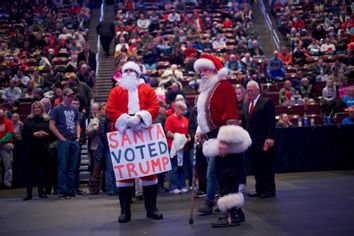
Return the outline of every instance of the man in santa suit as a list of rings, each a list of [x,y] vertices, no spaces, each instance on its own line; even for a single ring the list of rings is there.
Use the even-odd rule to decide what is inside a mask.
[[[141,72],[139,65],[134,62],[126,62],[122,68],[122,78],[119,83],[119,86],[112,89],[109,95],[107,105],[107,114],[110,121],[113,122],[116,130],[123,132],[127,129],[139,130],[148,128],[152,124],[153,120],[157,117],[159,109],[159,104],[154,91],[152,88],[145,84],[144,80],[140,78]],[[150,176],[142,177],[142,182],[145,206],[148,218],[159,220],[163,218],[163,216],[158,210],[156,206],[157,190],[157,175],[152,175]],[[131,218],[131,212],[130,208],[131,200],[131,193],[134,192],[134,179],[126,179],[118,182],[120,204],[121,206],[121,214],[117,220],[121,223],[128,222]]]
[[[242,193],[238,192],[239,180],[239,174],[241,155],[251,144],[249,133],[239,126],[239,118],[235,90],[231,84],[225,79],[227,75],[227,70],[222,65],[221,61],[216,57],[203,53],[194,65],[194,70],[201,76],[201,82],[199,88],[200,94],[197,101],[197,116],[198,126],[195,138],[197,142],[202,144],[202,151],[210,163],[215,163],[215,172],[220,191],[220,197],[217,203],[219,209],[226,213],[225,217],[219,218],[217,222],[211,225],[213,227],[226,227],[238,225],[246,219],[240,207],[244,204],[244,199]]]

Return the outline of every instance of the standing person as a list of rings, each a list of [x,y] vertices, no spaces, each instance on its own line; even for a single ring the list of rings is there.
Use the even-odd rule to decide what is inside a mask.
[[[26,151],[27,157],[26,159],[27,175],[26,181],[27,195],[22,201],[32,200],[32,190],[36,176],[38,176],[38,198],[47,198],[47,194],[44,190],[46,177],[45,174],[48,167],[48,150],[51,139],[51,133],[49,129],[49,118],[42,103],[38,101],[31,104],[31,113],[26,120],[23,127],[22,134]]]
[[[139,78],[141,74],[141,70],[138,64],[130,61],[124,64],[122,68],[122,78],[118,86],[112,89],[109,95],[107,105],[107,114],[110,121],[114,122],[114,126],[119,132],[123,132],[128,128],[138,130],[145,129],[149,127],[158,114],[159,104],[153,89],[145,84],[144,80]],[[157,175],[152,175],[150,176],[142,177],[142,182],[145,206],[148,218],[160,220],[164,217],[158,210],[156,206],[157,190]],[[131,194],[134,190],[134,178],[117,182],[117,186],[119,187],[119,197],[121,209],[121,214],[117,220],[121,223],[129,222],[131,218],[131,212],[130,208],[131,200]]]
[[[80,152],[80,144],[79,146],[80,136],[79,113],[77,109],[71,106],[74,94],[73,90],[69,88],[65,88],[63,91],[63,102],[54,108],[51,113],[49,125],[50,125],[50,129],[58,139],[57,147],[58,151],[58,176],[59,198],[63,199],[67,199],[75,195],[75,178]]]
[[[7,118],[6,117],[6,112],[2,109],[0,109],[0,163],[3,162],[4,168],[4,177],[3,181],[4,187],[9,189],[12,188],[12,150],[14,149],[14,145],[12,143],[12,139],[14,132],[14,128],[12,122]]]
[[[247,153],[247,155],[251,163],[253,169],[256,182],[256,193],[247,195],[250,197],[255,197],[266,198],[275,197],[276,193],[274,174],[274,157],[273,153],[274,149],[275,125],[275,109],[271,99],[260,96],[260,89],[258,83],[254,81],[249,81],[246,87],[246,89],[249,101],[245,103],[243,116],[242,119],[242,124],[249,133],[252,140],[252,144]]]
[[[187,144],[191,140],[188,133],[188,119],[185,117],[183,115],[187,107],[183,101],[177,101],[174,105],[174,113],[166,119],[165,126],[166,137],[172,160],[171,161],[172,169],[169,175],[170,184],[169,185],[170,193],[175,194],[183,193],[188,192],[185,183],[185,179],[184,168],[187,168],[188,157]]]
[[[107,58],[110,54],[109,49],[110,51],[110,45],[113,38],[115,34],[115,28],[114,23],[110,21],[106,18],[104,18],[104,20],[99,23],[96,28],[96,31],[99,36],[100,34],[100,41],[102,46],[105,53],[105,55]]]
[[[216,178],[219,185],[221,198],[217,202],[218,208],[222,211],[228,213],[223,217],[219,218],[217,222],[211,225],[213,227],[226,227],[238,225],[246,219],[240,207],[244,204],[243,194],[238,192],[239,184],[239,174],[241,155],[240,153],[246,150],[251,142],[250,138],[247,132],[238,126],[239,120],[236,95],[235,91],[232,85],[225,79],[227,75],[226,69],[222,68],[222,62],[217,58],[207,54],[202,54],[198,60],[194,63],[194,69],[201,77],[200,89],[200,94],[197,101],[197,109],[198,113],[197,118],[198,126],[195,138],[196,142],[203,143],[202,153],[209,159],[208,168],[210,164],[210,160],[214,160]],[[213,205],[213,199],[206,204]],[[207,183],[207,193],[209,190],[209,183]],[[210,181],[209,172],[208,174],[208,182]]]

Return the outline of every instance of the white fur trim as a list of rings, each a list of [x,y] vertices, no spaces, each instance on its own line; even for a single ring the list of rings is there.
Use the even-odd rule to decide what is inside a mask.
[[[219,147],[218,147],[220,140],[229,144],[228,153],[232,153],[234,154],[241,153],[247,150],[252,143],[251,139],[248,132],[241,127],[233,125],[227,125],[221,127],[219,131],[218,135],[216,139],[210,139],[204,142],[203,147],[203,153],[205,157],[213,158],[219,155]]]
[[[141,74],[141,70],[139,66],[139,65],[134,62],[130,61],[129,61],[125,63],[122,68],[122,72],[123,72],[128,69],[130,69],[136,72],[138,76],[138,78]]]
[[[140,110],[139,101],[138,93],[138,89],[131,91],[127,90],[128,94],[128,114],[135,114]]]
[[[151,126],[152,122],[152,117],[150,113],[146,110],[142,110],[135,113],[138,114],[140,117],[141,115],[142,121],[142,128],[146,128],[150,126]]]
[[[225,212],[235,207],[238,208],[239,208],[244,205],[244,197],[242,193],[233,193],[224,196],[220,198],[219,199],[217,203],[218,208],[223,212]]]
[[[240,126],[234,125],[226,125],[221,127],[220,127],[217,138],[221,141],[228,143],[233,143],[231,144],[238,143],[236,144],[243,142],[251,143],[251,139],[249,133]]]
[[[194,64],[194,69],[199,75],[200,73],[200,69],[203,68],[208,68],[213,70],[217,69],[216,68],[214,64],[211,60],[205,58],[201,58],[197,60],[196,60]]]
[[[115,125],[116,129],[120,132],[124,132],[127,127],[128,122],[130,118],[131,117],[127,114],[125,113],[123,114],[116,120]]]
[[[184,149],[183,148],[187,142],[187,137],[183,134],[178,133],[174,133],[174,137],[172,142],[170,154],[170,158],[174,158],[172,157],[176,156],[177,152],[178,151],[182,149]]]
[[[229,72],[229,70],[225,67],[221,68],[217,73],[218,77],[220,78],[218,79],[226,79],[227,76]]]
[[[142,178],[141,183],[142,186],[147,186],[156,185],[158,182],[157,178],[153,180],[143,180]]]
[[[219,151],[218,144],[219,146],[219,140],[215,139],[210,139],[206,141],[204,141],[202,151],[203,151],[203,155],[210,158],[213,158],[219,155],[220,152]]]

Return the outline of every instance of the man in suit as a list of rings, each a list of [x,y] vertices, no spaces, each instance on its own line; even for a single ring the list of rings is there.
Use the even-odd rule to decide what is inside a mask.
[[[260,96],[260,89],[258,83],[252,80],[248,82],[246,89],[249,100],[245,104],[242,122],[243,126],[249,133],[253,142],[247,153],[248,157],[251,162],[256,182],[256,193],[247,195],[250,197],[257,197],[264,198],[275,197],[276,191],[275,187],[274,168],[274,154],[273,156],[275,129],[275,109],[271,100],[267,98]]]
[[[78,66],[83,60],[86,64],[88,64],[90,68],[92,71],[96,71],[96,57],[95,53],[90,50],[89,43],[87,42],[85,42],[84,48],[82,52],[79,53],[77,58],[77,62]]]

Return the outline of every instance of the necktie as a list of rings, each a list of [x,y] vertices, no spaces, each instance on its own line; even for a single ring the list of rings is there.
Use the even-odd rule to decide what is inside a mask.
[[[248,114],[250,119],[252,116],[252,115],[254,108],[254,100],[252,100],[251,103],[249,110],[249,113]]]

